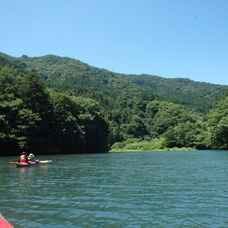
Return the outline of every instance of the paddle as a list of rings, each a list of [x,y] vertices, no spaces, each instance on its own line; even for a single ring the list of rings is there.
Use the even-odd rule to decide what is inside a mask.
[[[51,160],[46,160],[42,161],[39,161],[39,163],[49,163],[53,161]]]

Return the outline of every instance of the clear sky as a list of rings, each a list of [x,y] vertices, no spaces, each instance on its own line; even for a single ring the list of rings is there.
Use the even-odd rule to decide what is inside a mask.
[[[25,54],[30,57],[41,56],[49,54],[74,58],[93,66],[106,69],[117,73],[136,74],[144,73],[169,78],[174,78],[178,77],[217,84],[228,85],[228,0],[0,0],[0,27],[1,31],[0,40],[1,47],[0,51],[15,57],[19,57]]]

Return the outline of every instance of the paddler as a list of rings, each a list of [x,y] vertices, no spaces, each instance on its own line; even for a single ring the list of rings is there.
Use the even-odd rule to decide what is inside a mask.
[[[37,158],[36,160],[33,153],[30,153],[28,157],[28,161],[31,162],[38,162]]]
[[[18,161],[18,163],[28,163],[27,153],[25,152],[23,152]]]

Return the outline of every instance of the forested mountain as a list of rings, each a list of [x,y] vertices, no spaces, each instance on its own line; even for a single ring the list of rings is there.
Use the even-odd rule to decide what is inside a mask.
[[[213,84],[201,82],[196,82],[189,79],[178,78],[170,79],[160,77],[151,75],[130,75],[114,73],[108,70],[96,68],[77,60],[69,58],[50,55],[46,55],[48,56],[29,58],[25,56],[16,60],[20,60],[31,68],[37,69],[38,73],[45,79],[48,86],[60,89],[60,90],[69,94],[79,94],[81,95],[90,93],[92,98],[99,99],[100,95],[107,103],[107,97],[116,99],[116,98],[123,90],[124,92],[135,90],[141,90],[154,93],[161,99],[178,103],[189,106],[197,111],[207,113],[212,106],[216,99],[220,97],[227,90],[227,86]]]
[[[170,101],[177,102],[190,107],[197,111],[201,111],[202,112],[207,113],[210,108],[211,108],[213,103],[227,90],[228,86],[217,85],[209,83],[201,82],[196,82],[186,78],[171,78],[171,79],[154,76],[144,74],[142,75],[121,75],[121,79],[122,78],[143,88],[149,91],[152,91],[157,94],[164,99]]]
[[[110,147],[117,149],[142,149],[147,150],[177,147],[206,148],[227,148],[225,119],[226,111],[220,118],[215,118],[223,103],[215,103],[219,99],[224,99],[227,86],[192,81],[188,79],[168,79],[150,75],[128,75],[120,74],[90,66],[80,61],[71,58],[48,55],[41,57],[29,57],[25,55],[19,58],[0,53],[0,138],[1,154],[14,153],[18,150],[42,151],[46,154],[51,153],[84,153],[107,152]],[[220,125],[224,140],[219,142],[216,124],[216,120]],[[208,110],[216,104],[213,110],[210,115]]]
[[[130,91],[146,92],[160,98],[160,99],[174,102],[189,106],[197,111],[207,113],[217,99],[227,90],[228,86],[201,82],[196,82],[186,78],[174,78],[170,79],[157,76],[142,74],[144,75],[129,75],[116,73],[103,69],[96,68],[77,60],[71,58],[48,55],[40,57],[29,57],[24,55],[20,58],[16,58],[0,53],[0,55],[7,59],[18,68],[25,70],[27,68],[36,69],[39,75],[44,79],[47,86],[51,88],[55,88],[70,95],[86,95],[99,101],[108,107],[110,105],[112,109],[112,100],[119,96],[121,92],[132,92]]]

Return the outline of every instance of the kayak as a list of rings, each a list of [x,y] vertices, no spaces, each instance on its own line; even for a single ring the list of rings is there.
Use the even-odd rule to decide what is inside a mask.
[[[44,161],[39,161],[39,163],[44,163],[42,164],[46,163],[49,163],[53,161],[51,160],[42,160]]]
[[[15,228],[9,223],[8,223],[2,215],[0,212],[0,227],[3,228]]]
[[[34,165],[39,164],[39,162],[34,162],[26,163],[22,162],[18,163],[17,161],[16,166],[17,168],[24,167],[30,167]]]
[[[33,165],[38,163],[39,164],[51,163],[53,161],[51,160],[44,160],[42,161],[36,160],[37,161],[32,164]],[[17,166],[23,167],[32,166],[27,163],[19,163],[15,161],[16,162],[10,162],[8,163],[13,163],[19,165]]]

